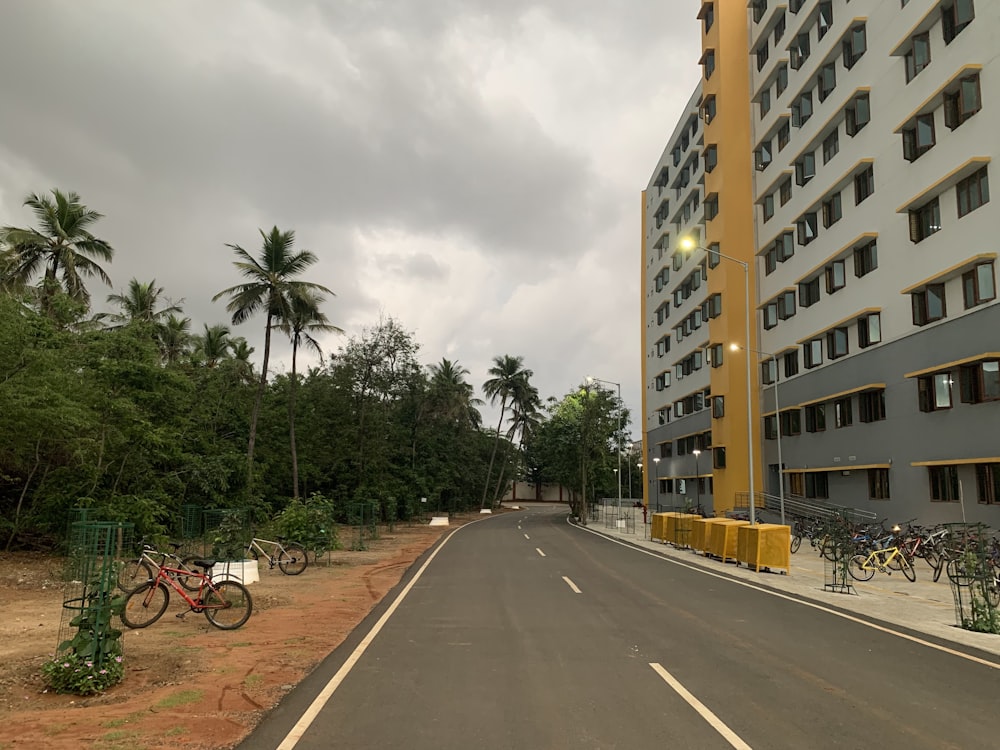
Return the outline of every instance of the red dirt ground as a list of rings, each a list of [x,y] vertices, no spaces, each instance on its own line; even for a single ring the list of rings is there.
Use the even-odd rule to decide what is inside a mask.
[[[126,680],[103,695],[87,698],[47,693],[39,671],[58,643],[63,594],[60,582],[62,559],[30,554],[0,554],[0,734],[0,750],[32,746],[112,750],[228,748],[239,742],[290,689],[332,651],[400,579],[407,568],[448,529],[424,526],[400,526],[370,543],[367,551],[338,551],[295,578],[262,568],[259,583],[251,584],[255,610],[249,622],[237,631],[222,631],[211,626],[203,615],[190,613],[182,620],[172,616],[186,609],[175,594],[163,619],[144,630],[125,631]],[[452,519],[453,527],[472,517]]]

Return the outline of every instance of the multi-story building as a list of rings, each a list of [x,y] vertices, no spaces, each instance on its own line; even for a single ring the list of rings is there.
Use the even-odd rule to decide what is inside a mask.
[[[754,321],[749,345],[735,328],[717,335],[713,318],[703,339],[744,347],[723,353],[730,363],[748,349],[755,361],[753,422],[761,427],[762,489],[868,509],[899,520],[1000,522],[1000,413],[1000,308],[997,304],[995,232],[1000,224],[988,187],[992,158],[1000,148],[992,114],[1000,109],[1000,68],[993,53],[1000,24],[1000,3],[967,0],[754,0],[748,9],[729,3],[703,3],[701,12],[723,26],[720,38],[705,34],[703,65],[710,56],[716,69],[740,65],[751,87],[742,109],[734,99],[717,103],[713,123],[704,126],[704,143],[713,143],[712,126],[731,117],[744,119],[751,138],[746,160],[752,181]],[[719,153],[716,167],[726,178],[716,191],[708,174],[705,205],[717,194],[720,217],[742,190],[730,191],[731,163]],[[738,319],[742,298],[724,291],[736,287],[739,274],[728,273],[721,300],[722,314]],[[704,239],[711,246],[715,221],[705,211]],[[739,244],[723,237],[722,251],[741,257]],[[728,25],[747,30],[742,46]],[[719,444],[719,423],[711,421],[712,439]],[[657,424],[647,445],[656,448]],[[703,81],[703,111],[710,78]],[[730,456],[738,438],[727,437]]]

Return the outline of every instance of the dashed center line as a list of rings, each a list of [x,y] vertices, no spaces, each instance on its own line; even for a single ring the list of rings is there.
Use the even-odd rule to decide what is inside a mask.
[[[582,592],[577,586],[570,578],[566,576],[562,576],[562,578],[567,584],[571,589],[574,593],[581,594]]]
[[[536,550],[541,557],[546,557],[545,553],[539,548],[536,548]]]
[[[524,535],[525,540],[530,539],[530,538],[526,532]]]
[[[663,667],[658,663],[649,663],[650,667],[682,698],[701,715],[703,719],[737,750],[753,750],[750,746],[745,742],[708,708],[693,695]]]

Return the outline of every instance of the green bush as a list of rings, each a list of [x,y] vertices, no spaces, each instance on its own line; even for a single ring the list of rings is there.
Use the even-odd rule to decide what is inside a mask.
[[[320,494],[314,493],[304,501],[300,500],[292,500],[276,518],[273,525],[277,535],[300,544],[308,551],[318,554],[341,548],[335,523],[336,511],[334,502]]]

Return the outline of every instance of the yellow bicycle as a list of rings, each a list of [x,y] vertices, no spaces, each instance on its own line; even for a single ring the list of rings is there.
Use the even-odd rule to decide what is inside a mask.
[[[884,572],[890,576],[894,569],[901,571],[906,578],[913,583],[916,579],[915,570],[911,562],[898,546],[892,545],[882,548],[873,550],[868,554],[856,554],[849,560],[848,571],[852,577],[860,581],[868,581],[874,576],[876,571]]]

